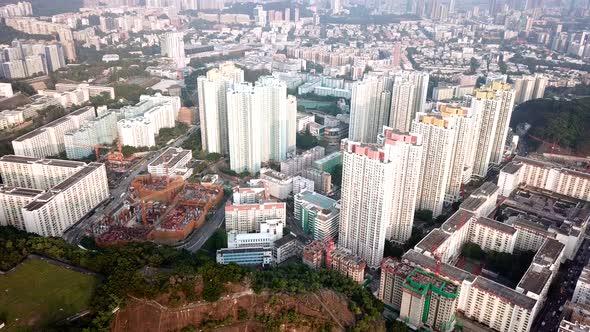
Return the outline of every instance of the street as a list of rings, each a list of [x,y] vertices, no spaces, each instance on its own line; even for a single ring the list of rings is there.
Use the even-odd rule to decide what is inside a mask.
[[[557,331],[561,320],[561,310],[567,300],[571,300],[575,287],[577,281],[583,268],[588,262],[590,255],[590,239],[585,239],[575,257],[573,261],[567,261],[562,264],[554,281],[549,290],[546,303],[538,313],[530,331]]]
[[[176,248],[181,249],[185,249],[191,252],[197,252],[215,231],[220,227],[223,222],[225,218],[225,204],[229,197],[226,197],[219,205],[218,209],[214,213],[212,217],[205,221],[205,222],[202,226],[195,230],[179,245],[175,246]]]
[[[85,230],[101,218],[107,213],[109,213],[116,207],[121,204],[124,198],[121,195],[127,191],[133,179],[142,172],[146,170],[147,165],[155,160],[166,147],[165,147],[155,152],[150,154],[129,170],[127,175],[122,179],[118,186],[110,191],[112,199],[104,202],[95,209],[93,214],[91,213],[90,215],[83,218],[66,230],[62,236],[66,241],[77,246],[85,233]],[[175,147],[180,147],[188,138],[192,133],[198,130],[199,126],[192,126],[186,134],[176,139],[172,145]]]

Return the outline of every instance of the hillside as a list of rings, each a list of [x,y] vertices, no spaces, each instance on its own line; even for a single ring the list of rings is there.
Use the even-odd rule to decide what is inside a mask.
[[[518,106],[514,111],[512,115],[510,126],[515,129],[518,124],[526,122],[532,125],[529,134],[549,142],[555,142],[560,146],[564,148],[571,149],[576,155],[590,155],[590,107],[590,98],[582,98],[569,101],[565,100],[538,99],[529,101]],[[526,136],[525,139],[534,146],[538,146],[538,143]]]
[[[204,330],[235,325],[236,329],[224,330],[282,330],[307,331],[316,330],[379,331],[384,330],[383,303],[374,297],[369,290],[332,270],[312,270],[301,263],[294,263],[286,266],[261,269],[251,269],[234,265],[218,265],[212,259],[212,253],[202,252],[194,254],[167,246],[157,246],[152,243],[134,243],[124,246],[104,249],[96,248],[91,240],[85,241],[85,245],[95,250],[88,251],[70,245],[60,238],[45,238],[0,225],[0,243],[7,243],[0,247],[0,269],[8,271],[30,254],[36,254],[56,259],[99,274],[104,277],[93,293],[89,306],[93,310],[77,322],[55,322],[49,317],[38,317],[38,321],[46,321],[47,330],[66,331],[72,328],[85,328],[89,331],[126,331],[140,323],[140,331],[164,331],[173,330],[194,331],[198,328]],[[7,328],[17,326],[17,318],[7,321]],[[169,327],[160,330],[161,323]],[[13,294],[17,299],[21,294]]]

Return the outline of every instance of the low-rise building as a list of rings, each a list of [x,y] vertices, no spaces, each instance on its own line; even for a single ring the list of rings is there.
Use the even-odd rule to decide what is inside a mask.
[[[271,196],[282,200],[287,199],[292,192],[293,186],[293,179],[285,174],[275,171],[269,168],[262,168],[260,171],[260,179],[264,180]]]
[[[301,255],[301,244],[293,234],[288,234],[274,242],[273,251],[273,259],[275,264],[279,264],[287,260],[292,257],[296,257]]]
[[[273,258],[272,247],[247,247],[245,248],[226,248],[217,250],[216,257],[217,264],[227,264],[234,263],[240,265],[259,265],[266,266],[272,264]]]
[[[332,239],[336,239],[338,233],[340,209],[338,202],[330,198],[314,192],[309,191],[305,191],[295,195],[294,200],[294,216],[299,221],[302,228],[306,233],[311,234],[314,240],[322,240],[326,241]]]
[[[185,179],[189,177],[192,173],[192,168],[187,168],[187,164],[192,160],[192,151],[180,148],[169,147],[153,161],[148,164],[148,173],[157,176],[168,176],[170,177],[181,176]]]
[[[341,274],[350,278],[358,283],[362,283],[364,280],[364,272],[366,267],[366,263],[359,258],[342,248],[337,248],[327,252],[326,257],[326,264],[328,268],[338,271]]]

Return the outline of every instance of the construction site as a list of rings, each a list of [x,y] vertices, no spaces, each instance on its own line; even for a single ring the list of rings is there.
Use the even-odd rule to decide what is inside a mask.
[[[125,199],[110,215],[106,216],[94,226],[92,231],[98,245],[103,246],[119,245],[134,241],[155,241],[159,243],[173,244],[184,239],[194,230],[200,227],[206,220],[207,214],[215,209],[222,200],[224,195],[222,187],[210,184],[188,182],[181,177],[170,178],[166,176],[140,175],[133,180]]]

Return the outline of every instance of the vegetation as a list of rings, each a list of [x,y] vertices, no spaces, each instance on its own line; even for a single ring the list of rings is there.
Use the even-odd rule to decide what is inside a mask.
[[[185,140],[181,146],[184,149],[192,150],[193,156],[194,156],[198,155],[201,151],[202,150],[202,146],[200,130],[196,130]]]
[[[96,277],[67,269],[38,259],[31,259],[18,266],[15,270],[0,276],[0,282],[3,294],[0,298],[0,310],[9,326],[19,325],[21,329],[26,326],[44,329],[49,324],[65,318],[89,307],[91,296],[97,282]],[[6,242],[5,246],[14,245],[10,242]]]
[[[124,246],[88,251],[70,245],[60,238],[45,238],[19,231],[11,227],[0,227],[0,269],[7,270],[19,263],[28,254],[35,253],[68,262],[73,265],[85,268],[103,275],[104,279],[96,288],[89,302],[92,314],[82,319],[81,325],[87,326],[87,331],[108,331],[113,309],[124,306],[129,295],[151,299],[165,291],[171,294],[171,305],[179,304],[182,292],[190,302],[201,298],[208,301],[215,301],[226,291],[225,284],[231,282],[240,282],[247,277],[251,281],[253,289],[258,293],[264,289],[291,294],[311,292],[326,288],[342,293],[351,301],[350,307],[357,317],[357,324],[353,330],[358,331],[371,330],[371,325],[379,322],[384,305],[367,290],[350,279],[341,275],[334,271],[319,271],[311,270],[303,264],[296,264],[281,268],[275,268],[253,271],[232,264],[223,266],[213,263],[209,256],[200,254],[194,255],[186,251],[180,251],[168,246],[161,246],[151,243],[133,243]],[[225,232],[219,231],[205,244],[205,248],[211,252],[226,244]],[[298,318],[294,313],[282,313],[271,320],[267,317],[263,321],[268,322],[278,320],[286,323]],[[197,295],[194,290],[195,276],[200,276],[203,282],[203,292]],[[53,298],[49,295],[37,295],[36,302],[64,300],[59,296]],[[59,279],[70,286],[76,283],[67,278],[49,277],[42,282],[54,282]],[[248,314],[243,310],[237,314],[240,320],[246,319]],[[71,292],[79,292],[85,288],[81,287],[69,287]],[[324,330],[331,326],[316,326],[316,330]],[[60,326],[59,330],[68,330],[67,326]],[[146,266],[150,268],[151,273],[144,272]],[[14,296],[22,297],[21,293],[15,292]],[[214,325],[221,322],[210,322]]]
[[[3,78],[4,79],[0,79],[0,82],[5,83],[11,83],[12,88],[14,92],[20,92],[25,94],[29,96],[35,95],[37,92],[30,84],[19,81],[16,81]],[[1,36],[1,31],[0,34]]]
[[[341,186],[342,178],[342,165],[340,164],[341,165],[336,165],[331,173],[333,185]]]
[[[126,158],[131,156],[135,153],[142,152],[150,151],[148,147],[136,147],[125,145],[123,145],[121,150],[122,153]]]
[[[54,36],[46,35],[29,34],[14,29],[8,26],[2,20],[0,23],[0,44],[5,44],[10,45],[14,39],[24,39],[47,40],[53,40]]]
[[[586,155],[590,154],[590,135],[586,134],[590,131],[590,98],[582,98],[569,101],[567,100],[558,100],[538,99],[529,101],[518,106],[513,113],[511,120],[511,126],[514,128],[519,124],[527,122],[532,126],[529,132],[532,135],[551,143],[556,142],[559,146],[572,149],[576,153],[582,155]],[[529,137],[525,137],[532,146],[540,144],[535,141],[531,141]]]
[[[319,145],[319,140],[314,136],[312,136],[308,129],[304,134],[297,133],[296,138],[296,147],[300,149],[307,150],[314,147]]]
[[[162,147],[166,145],[166,143],[183,135],[186,134],[190,127],[185,123],[177,122],[174,128],[160,128],[158,136],[156,140],[156,146]]]
[[[468,258],[483,262],[485,267],[486,268],[494,271],[515,285],[518,283],[530,265],[535,254],[533,251],[517,252],[512,254],[503,252],[491,251],[484,251],[478,244],[472,243],[466,243],[462,249],[462,255]]]
[[[121,99],[127,100],[129,103],[134,104],[139,102],[139,99],[142,94],[152,95],[155,92],[150,88],[145,89],[138,85],[134,84],[127,84],[121,83],[123,84],[115,84],[114,87],[116,96]]]
[[[419,209],[417,210],[416,210],[414,215],[415,219],[417,219],[428,223],[432,223],[433,221],[433,213],[431,210],[427,210]]]
[[[254,272],[252,289],[256,292],[260,292],[264,289],[268,289],[272,292],[279,292],[295,294],[309,292],[315,292],[323,288],[328,288],[344,294],[352,301],[350,307],[357,317],[359,321],[352,331],[366,331],[371,330],[371,325],[380,319],[383,308],[383,303],[376,299],[369,291],[350,279],[341,275],[337,272],[332,270],[323,270],[319,271],[313,270],[302,264],[293,264],[283,267],[263,270]]]
[[[244,79],[246,82],[255,83],[261,76],[270,75],[271,73],[270,71],[266,69],[254,70],[246,68],[242,68],[244,71]]]

